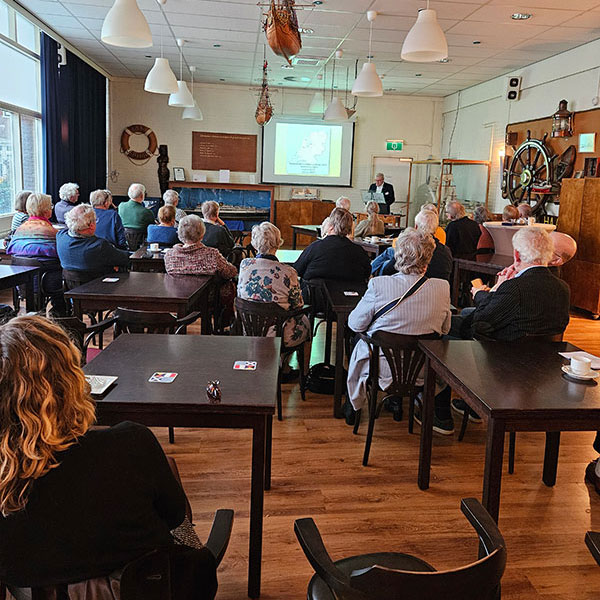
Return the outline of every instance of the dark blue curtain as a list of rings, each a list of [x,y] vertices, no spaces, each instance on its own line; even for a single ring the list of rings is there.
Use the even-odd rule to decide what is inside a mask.
[[[44,191],[53,196],[54,203],[58,201],[58,189],[63,183],[74,182],[79,184],[82,201],[87,201],[90,191],[106,187],[106,78],[68,50],[66,64],[58,67],[58,44],[45,33],[41,33],[41,84],[42,106],[42,139],[44,151]]]

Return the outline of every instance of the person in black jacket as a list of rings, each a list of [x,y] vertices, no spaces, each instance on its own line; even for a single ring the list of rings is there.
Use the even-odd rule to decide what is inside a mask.
[[[463,205],[453,200],[446,205],[446,216],[450,221],[446,227],[446,245],[449,247],[453,257],[458,257],[475,254],[481,232],[478,224],[467,216]]]
[[[375,181],[369,188],[369,192],[378,192],[383,193],[384,197],[385,203],[379,203],[380,211],[381,214],[390,214],[390,207],[395,201],[395,195],[393,186],[391,184],[384,182],[384,173],[377,173],[375,177]]]
[[[303,293],[305,290],[304,281],[314,279],[325,279],[366,282],[370,274],[370,263],[368,254],[359,246],[346,237],[351,233],[353,224],[352,215],[349,211],[335,207],[328,218],[328,231],[322,233],[326,236],[310,244],[302,253],[293,266],[303,281]]]
[[[228,258],[234,246],[234,240],[232,235],[225,223],[219,218],[219,206],[217,202],[213,201],[205,201],[201,208],[205,225],[205,233],[202,241],[204,245],[218,249],[224,258]]]

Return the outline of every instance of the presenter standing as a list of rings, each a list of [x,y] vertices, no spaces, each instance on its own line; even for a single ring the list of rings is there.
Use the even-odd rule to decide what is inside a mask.
[[[394,189],[392,185],[384,181],[384,173],[377,173],[375,177],[375,182],[370,185],[369,192],[374,192],[383,193],[385,202],[379,204],[380,214],[390,214],[390,207],[395,201]]]

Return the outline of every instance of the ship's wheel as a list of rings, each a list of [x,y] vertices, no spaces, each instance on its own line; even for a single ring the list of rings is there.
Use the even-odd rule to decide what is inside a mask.
[[[526,140],[516,149],[508,167],[504,172],[503,183],[503,197],[508,199],[515,205],[525,202],[529,203],[534,214],[541,211],[545,202],[558,192],[558,187],[554,181],[554,161],[557,155],[552,155],[545,144],[547,136],[546,133],[542,140],[532,139],[528,130]]]

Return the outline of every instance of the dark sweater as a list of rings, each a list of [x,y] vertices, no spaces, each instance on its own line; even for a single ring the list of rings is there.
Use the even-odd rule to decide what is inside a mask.
[[[370,274],[370,262],[368,254],[362,248],[344,236],[329,235],[323,239],[316,240],[307,247],[293,265],[299,276],[306,280],[317,279],[325,279],[366,282]]]
[[[105,575],[155,548],[172,544],[170,530],[182,523],[185,512],[185,495],[173,475],[160,445],[150,430],[141,425],[125,422],[108,429],[90,431],[74,445],[58,455],[59,465],[34,483],[25,510],[0,518],[0,581],[21,587],[46,585],[50,583],[73,582]]]
[[[123,223],[116,210],[108,209],[99,209],[95,208],[96,218],[96,230],[95,235],[106,240],[118,248],[125,250],[128,248]]]
[[[210,247],[217,248],[226,259],[234,246],[234,239],[228,228],[224,226],[205,221],[206,232],[202,240],[203,244]]]
[[[480,225],[466,216],[454,221],[450,221],[446,227],[446,244],[449,248],[454,258],[466,255],[475,254],[477,250],[478,241],[481,234]]]

